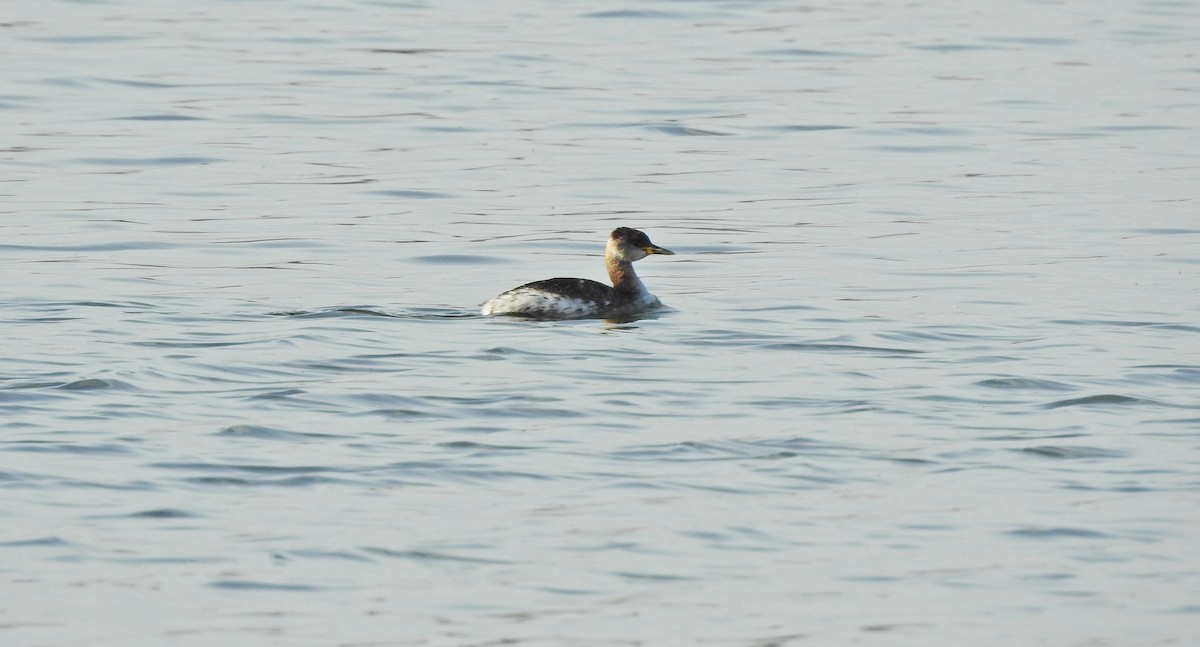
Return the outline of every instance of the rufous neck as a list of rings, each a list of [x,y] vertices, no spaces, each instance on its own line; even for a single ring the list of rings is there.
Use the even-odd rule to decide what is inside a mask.
[[[606,254],[606,266],[611,283],[616,291],[636,293],[643,289],[642,283],[634,270],[632,262],[619,260],[612,254]]]

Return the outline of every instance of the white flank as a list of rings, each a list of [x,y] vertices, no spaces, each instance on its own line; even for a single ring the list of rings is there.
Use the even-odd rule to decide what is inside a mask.
[[[482,308],[482,315],[501,315],[506,314],[558,318],[582,317],[596,311],[599,304],[578,299],[569,298],[535,289],[522,287],[504,293],[486,302]]]

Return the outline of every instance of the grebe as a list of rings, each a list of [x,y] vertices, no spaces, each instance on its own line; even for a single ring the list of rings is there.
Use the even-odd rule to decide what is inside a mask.
[[[673,255],[671,251],[653,244],[645,233],[628,227],[619,227],[610,233],[605,252],[605,264],[613,287],[589,279],[569,278],[556,278],[529,283],[505,292],[485,303],[482,308],[483,315],[513,315],[541,319],[622,318],[638,314],[659,305],[659,300],[647,290],[634,271],[632,263],[652,254]]]

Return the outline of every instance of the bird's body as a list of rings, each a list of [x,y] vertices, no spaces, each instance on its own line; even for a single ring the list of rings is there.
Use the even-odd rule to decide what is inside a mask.
[[[513,315],[539,319],[626,318],[634,316],[660,305],[660,301],[649,292],[633,270],[632,263],[652,254],[672,255],[671,251],[654,245],[643,232],[622,226],[611,233],[606,248],[605,261],[612,287],[589,279],[570,278],[556,278],[529,283],[500,294],[483,305],[483,315]]]

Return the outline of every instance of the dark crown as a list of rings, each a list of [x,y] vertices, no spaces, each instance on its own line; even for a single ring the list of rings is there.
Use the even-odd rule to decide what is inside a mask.
[[[637,247],[646,247],[653,245],[646,234],[638,230],[626,227],[620,227],[613,230],[610,236],[613,240]]]

